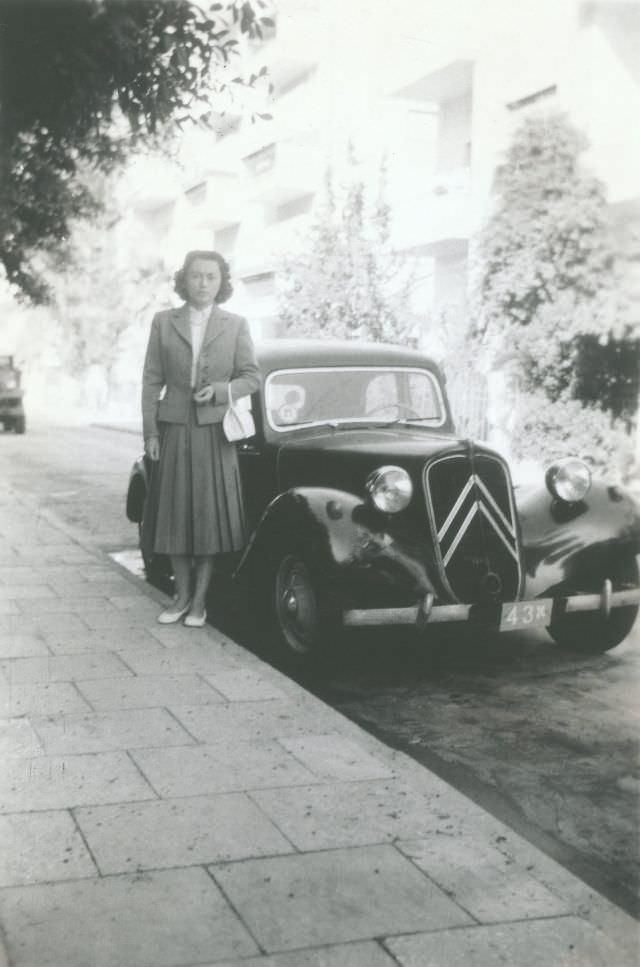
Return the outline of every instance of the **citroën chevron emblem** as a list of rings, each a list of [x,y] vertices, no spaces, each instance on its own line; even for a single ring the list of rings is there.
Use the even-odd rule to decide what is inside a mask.
[[[513,525],[506,517],[481,479],[472,472],[437,534],[445,568],[450,562],[469,527],[476,515],[481,514],[514,559],[518,562],[517,539]],[[457,523],[457,529],[453,526]]]

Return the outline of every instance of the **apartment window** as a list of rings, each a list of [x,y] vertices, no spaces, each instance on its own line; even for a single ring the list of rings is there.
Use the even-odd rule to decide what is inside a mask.
[[[507,103],[507,109],[511,111],[517,111],[531,106],[554,96],[557,92],[557,85],[552,85],[539,90],[519,99]]]
[[[227,258],[235,249],[240,227],[240,224],[234,224],[222,229],[216,229],[214,239],[214,248]]]
[[[215,128],[217,140],[221,140],[231,134],[235,133],[240,129],[242,120],[240,116],[236,115],[226,115],[221,117],[216,121]]]
[[[275,288],[275,272],[265,272],[244,277],[242,280],[248,296],[258,299],[268,297],[274,294]]]
[[[276,159],[276,144],[272,143],[247,156],[243,160],[245,165],[251,174],[256,176],[265,173],[274,167]]]
[[[174,205],[172,201],[171,203],[163,205],[151,210],[145,212],[143,216],[144,222],[149,229],[156,235],[163,235],[168,233],[171,225],[173,214]]]
[[[280,83],[277,88],[277,96],[282,97],[289,93],[298,87],[310,81],[314,76],[316,72],[315,66],[300,69],[297,73],[292,74]]]
[[[185,191],[185,196],[188,202],[194,207],[199,206],[205,203],[207,194],[207,186],[206,182],[202,182]]]
[[[281,222],[300,215],[308,213],[311,209],[313,200],[313,194],[309,194],[290,200],[275,207],[273,221],[276,222]]]

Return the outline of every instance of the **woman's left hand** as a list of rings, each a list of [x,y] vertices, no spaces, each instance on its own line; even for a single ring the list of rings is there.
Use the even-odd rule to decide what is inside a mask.
[[[215,395],[214,392],[213,385],[209,384],[194,392],[193,397],[196,403],[207,403],[211,401]]]

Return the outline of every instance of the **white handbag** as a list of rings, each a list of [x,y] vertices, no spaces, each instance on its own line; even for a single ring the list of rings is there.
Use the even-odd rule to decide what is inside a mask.
[[[223,419],[222,426],[225,437],[229,442],[234,442],[248,438],[255,435],[255,425],[251,411],[247,408],[243,407],[239,407],[233,402],[230,383],[229,382],[228,393],[228,408],[225,413]]]

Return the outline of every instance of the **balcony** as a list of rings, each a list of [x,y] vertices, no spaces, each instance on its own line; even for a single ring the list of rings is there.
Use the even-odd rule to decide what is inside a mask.
[[[405,100],[416,101],[421,103],[438,104],[461,97],[472,90],[474,61],[461,59],[447,63],[396,91],[395,96]]]
[[[426,186],[414,183],[415,189],[393,204],[392,241],[396,248],[434,256],[454,255],[465,250],[470,237],[477,227],[478,204],[472,193],[469,170],[463,168],[432,176]]]
[[[220,231],[238,222],[244,200],[242,179],[237,175],[225,172],[213,172],[203,181],[184,192],[184,207],[190,222],[196,227],[205,227]]]
[[[244,157],[246,199],[253,201],[257,201],[274,206],[284,204],[302,195],[314,192],[321,183],[325,165],[321,152],[313,147],[290,139],[272,143]]]

